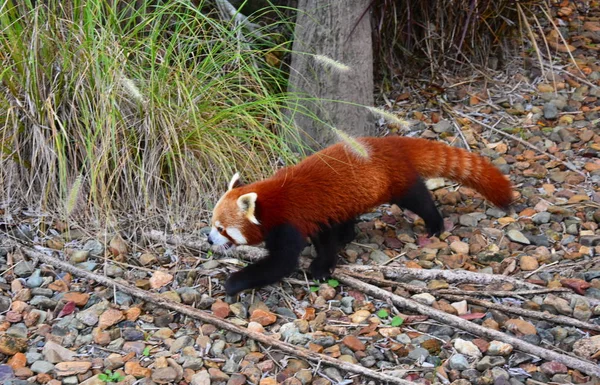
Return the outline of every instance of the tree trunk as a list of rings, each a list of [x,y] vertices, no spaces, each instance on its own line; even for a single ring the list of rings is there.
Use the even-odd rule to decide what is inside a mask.
[[[370,16],[368,9],[371,0],[299,0],[290,72],[289,89],[291,94],[290,115],[294,120],[303,143],[314,150],[338,141],[331,126],[353,136],[373,135],[375,127],[370,113],[364,106],[373,106],[373,61]],[[320,55],[330,58],[348,67],[346,71],[319,58]]]

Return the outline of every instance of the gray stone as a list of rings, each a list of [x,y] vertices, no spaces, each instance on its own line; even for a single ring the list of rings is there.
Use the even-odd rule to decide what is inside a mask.
[[[24,260],[20,260],[16,264],[13,269],[14,274],[19,277],[22,278],[30,276],[31,274],[34,270],[33,265],[29,262]]]
[[[377,361],[373,356],[367,356],[360,359],[360,363],[364,366],[368,368],[369,368],[375,365]]]
[[[110,277],[122,277],[124,274],[124,270],[120,267],[114,264],[108,264],[106,268],[106,275]]]
[[[476,365],[476,369],[483,372],[484,371],[493,367],[500,366],[504,365],[506,362],[505,358],[500,356],[484,356]]]
[[[39,269],[35,269],[33,273],[31,275],[26,281],[26,285],[31,288],[35,288],[40,286],[43,282],[43,278],[41,276],[41,270]]]
[[[90,239],[92,240],[87,241],[83,247],[83,251],[88,251],[91,256],[96,257],[100,257],[103,255],[104,251],[104,247],[102,243],[95,239]]]
[[[463,226],[469,227],[473,227],[477,226],[478,220],[476,216],[469,214],[464,214],[459,217],[459,223]]]
[[[238,363],[230,359],[226,361],[222,368],[222,371],[229,374],[234,373],[238,371]]]
[[[125,343],[125,340],[122,338],[118,338],[112,341],[111,341],[107,347],[109,349],[116,351],[118,351],[122,349]]]
[[[226,342],[222,340],[218,340],[216,341],[215,341],[210,349],[210,352],[215,356],[221,356],[223,353],[223,349],[224,351]]]
[[[198,357],[188,357],[190,358],[186,358],[182,365],[183,369],[190,369],[196,371],[200,370],[203,366],[203,362],[202,358]]]
[[[172,353],[177,352],[187,346],[193,346],[194,344],[194,340],[192,337],[185,335],[187,336],[182,336],[173,341],[169,350]]]
[[[470,368],[470,365],[467,359],[464,355],[460,354],[453,354],[449,361],[450,368],[456,370],[462,371]]]
[[[136,341],[143,340],[144,338],[144,332],[135,328],[128,327],[123,329],[122,330],[122,336],[125,341]]]
[[[510,229],[507,233],[507,236],[511,241],[523,244],[529,245],[530,241],[518,230],[514,229]]]
[[[551,217],[551,214],[548,212],[539,212],[541,213],[536,213],[532,218],[533,223],[536,224],[544,224],[549,222]]]
[[[437,123],[433,125],[433,131],[437,133],[442,133],[451,131],[453,129],[452,124],[452,123],[448,120],[442,119],[444,120],[441,120]]]
[[[11,326],[6,330],[6,334],[17,338],[27,339],[28,331],[27,327],[22,323],[18,323]]]
[[[54,365],[52,363],[45,361],[36,361],[31,365],[30,369],[35,373],[49,373],[54,369]]]
[[[330,336],[315,336],[317,337],[313,337],[313,343],[322,346],[326,348],[334,345],[336,341],[335,341],[334,337]]]
[[[553,120],[557,119],[558,115],[558,109],[556,105],[553,103],[549,102],[544,104],[543,111],[544,118],[548,120]]]
[[[31,294],[34,296],[41,295],[39,296],[44,296],[49,298],[53,297],[54,293],[51,289],[47,288],[42,288],[39,287],[31,289]],[[54,298],[56,300],[60,298]]]
[[[496,218],[501,218],[506,216],[506,211],[500,209],[495,207],[491,207],[486,210],[486,214],[489,216]]]
[[[44,296],[34,296],[30,301],[29,305],[45,310],[54,310],[58,302],[54,300]]]
[[[296,319],[298,318],[296,314],[290,309],[286,307],[278,307],[274,310],[276,314],[289,319]]]
[[[305,345],[310,339],[310,337],[305,334],[297,332],[290,335],[288,341],[290,344],[297,345]]]
[[[229,343],[238,343],[238,342],[242,341],[243,336],[240,334],[229,331],[225,334],[225,340]]]
[[[88,261],[76,265],[78,267],[87,271],[91,271],[95,270],[98,264],[94,262]]]
[[[324,370],[325,375],[333,380],[338,383],[343,381],[343,378],[337,368],[329,367],[325,369]]]
[[[413,360],[423,360],[427,358],[429,356],[429,352],[425,349],[420,347],[416,347],[416,348],[409,352],[408,357],[409,358]]]
[[[370,259],[374,262],[378,264],[388,263],[389,259],[390,259],[388,255],[379,250],[373,250],[370,254]]]
[[[201,297],[199,292],[193,288],[185,287],[177,290],[177,292],[180,296],[184,304],[190,305],[200,300]]]
[[[0,296],[0,313],[4,313],[10,309],[11,305],[12,302],[10,298],[5,296]]]
[[[29,364],[30,366],[33,362],[42,360],[44,357],[41,353],[32,351],[25,353],[25,354],[28,366]],[[49,361],[50,361],[47,357],[46,359]],[[59,361],[61,360],[57,361],[55,362],[61,362]],[[47,341],[46,346],[48,343]]]

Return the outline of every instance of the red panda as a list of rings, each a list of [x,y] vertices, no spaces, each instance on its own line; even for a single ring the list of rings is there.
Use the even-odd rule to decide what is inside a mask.
[[[215,205],[211,222],[212,226],[208,239],[209,243],[219,246],[265,243],[268,253],[267,257],[232,274],[225,283],[226,294],[233,295],[243,290],[273,283],[292,273],[297,267],[299,256],[306,244],[306,238],[310,237],[318,255],[309,267],[314,279],[327,278],[335,267],[339,249],[354,238],[354,221],[356,217],[379,205],[389,202],[411,211],[422,217],[431,236],[444,230],[443,218],[436,207],[431,194],[426,187],[423,178],[446,177],[476,190],[491,202],[500,207],[508,207],[512,199],[512,190],[509,180],[485,158],[445,144],[424,139],[401,137],[388,137],[380,138],[366,137],[356,139],[367,153],[362,155],[347,143],[337,143],[306,158],[297,165],[281,169],[269,178],[246,185],[240,185],[238,173],[232,178],[227,191]]]

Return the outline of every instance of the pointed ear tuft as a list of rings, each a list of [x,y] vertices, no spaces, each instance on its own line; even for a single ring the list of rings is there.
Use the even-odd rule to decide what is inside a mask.
[[[255,210],[257,197],[257,193],[251,192],[240,196],[237,201],[237,205],[244,214],[248,220],[255,224],[259,224],[259,222],[255,216]]]
[[[228,185],[228,191],[241,186],[242,184],[240,181],[240,177],[239,173],[236,172],[233,176],[231,180]]]

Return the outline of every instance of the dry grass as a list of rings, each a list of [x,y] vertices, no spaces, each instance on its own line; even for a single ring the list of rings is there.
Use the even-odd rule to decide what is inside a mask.
[[[414,69],[427,71],[434,74],[441,69],[453,71],[469,70],[474,65],[494,68],[501,66],[505,54],[520,46],[520,35],[526,28],[519,24],[519,19],[524,9],[526,13],[544,4],[543,0],[530,0],[516,3],[510,0],[417,1],[378,0],[373,2],[373,17],[376,30],[375,43],[380,72],[393,76],[403,74]]]
[[[285,79],[279,69],[265,60],[271,39],[269,29],[250,31],[230,16],[182,1],[158,2],[152,7],[111,7],[109,2],[98,0],[36,3],[6,0],[0,8],[0,80],[0,210],[7,212],[21,204],[37,210],[58,213],[66,220],[98,220],[102,223],[114,222],[120,217],[156,219],[160,222],[174,223],[205,218],[217,194],[236,170],[252,179],[270,173],[276,162],[289,161],[291,155],[281,138],[291,128],[283,112]],[[261,35],[261,49],[256,49],[252,39]]]

